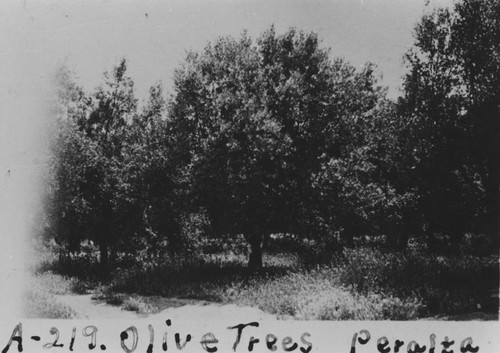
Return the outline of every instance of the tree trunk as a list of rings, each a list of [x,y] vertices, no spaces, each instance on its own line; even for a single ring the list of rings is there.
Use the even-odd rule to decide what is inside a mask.
[[[251,235],[250,244],[251,248],[251,252],[249,256],[248,268],[253,271],[259,270],[263,267],[262,254],[262,235],[256,232]]]
[[[100,264],[103,269],[107,269],[108,265],[109,265],[108,246],[107,242],[105,240],[101,240],[99,243],[100,255]]]
[[[485,186],[486,198],[487,220],[487,225],[486,229],[490,242],[491,249],[498,253],[499,249],[500,225],[500,108],[497,102],[491,102],[488,106],[486,110],[485,118],[488,119],[487,126],[487,139],[488,137],[486,168],[487,166],[487,174]]]

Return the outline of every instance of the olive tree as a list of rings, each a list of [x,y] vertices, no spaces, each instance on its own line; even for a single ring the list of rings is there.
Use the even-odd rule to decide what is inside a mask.
[[[169,112],[169,127],[174,137],[179,166],[183,170],[185,190],[193,210],[202,210],[208,214],[214,234],[244,234],[251,247],[249,266],[256,269],[262,266],[262,248],[267,236],[273,233],[291,233],[311,236],[328,228],[319,225],[331,224],[338,229],[343,221],[340,217],[332,217],[330,204],[337,201],[337,210],[342,209],[342,200],[325,197],[325,191],[317,180],[322,169],[333,159],[350,159],[350,147],[358,136],[356,120],[376,109],[383,97],[383,90],[377,87],[371,64],[360,72],[342,59],[330,60],[329,50],[322,48],[317,35],[291,29],[280,36],[271,28],[260,36],[255,43],[245,33],[239,38],[224,37],[207,46],[202,52],[189,52],[182,66],[176,71],[173,94]]]

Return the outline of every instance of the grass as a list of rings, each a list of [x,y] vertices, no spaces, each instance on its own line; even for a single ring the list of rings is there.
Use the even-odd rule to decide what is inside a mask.
[[[432,316],[445,313],[450,315],[466,313],[481,310],[498,313],[498,300],[491,299],[491,291],[499,288],[498,267],[498,256],[481,257],[469,255],[443,256],[418,252],[410,252],[406,254],[386,252],[380,250],[368,248],[361,248],[354,250],[347,250],[345,254],[346,260],[342,267],[340,278],[342,283],[352,286],[358,293],[378,292],[385,292],[395,296],[420,298],[425,306],[424,315]]]
[[[322,320],[409,320],[447,315],[455,317],[470,315],[479,312],[488,313],[490,319],[498,319],[498,298],[492,298],[491,291],[498,288],[498,256],[452,255],[437,255],[420,248],[410,249],[405,253],[396,253],[373,246],[361,246],[354,249],[346,249],[328,264],[309,267],[302,265],[299,257],[293,254],[275,252],[264,256],[265,270],[249,273],[246,267],[246,256],[233,253],[205,255],[197,258],[148,258],[116,269],[107,281],[93,280],[92,269],[96,268],[96,263],[86,267],[82,265],[88,256],[76,256],[73,266],[62,268],[89,272],[80,274],[80,279],[56,275],[47,269],[61,269],[61,263],[52,267],[46,264],[43,272],[37,276],[39,282],[43,282],[43,290],[36,290],[31,299],[38,303],[37,313],[48,312],[52,305],[43,293],[63,294],[67,293],[86,292],[93,288],[94,297],[144,315],[160,311],[166,307],[182,305],[184,300],[204,300],[258,307],[283,319]],[[52,309],[56,316],[65,317],[72,314],[66,308]]]
[[[245,284],[235,283],[221,290],[219,295],[225,302],[243,305],[257,306],[264,311],[274,314],[283,319],[291,318],[303,320],[380,320],[384,319],[407,320],[417,318],[422,305],[418,300],[410,299],[402,300],[392,296],[385,296],[381,294],[369,293],[364,295],[356,293],[351,288],[345,287],[339,282],[338,269],[331,267],[319,267],[312,270],[305,270],[273,278],[271,277],[254,279]]]
[[[38,274],[32,277],[30,287],[25,294],[25,314],[26,318],[66,319],[76,318],[77,316],[73,309],[57,301],[54,295],[60,295],[69,294],[74,292],[75,284],[79,281],[48,272],[42,274]]]
[[[298,265],[296,256],[291,255],[287,256],[283,254],[279,256],[264,256],[265,269],[257,273],[250,273],[246,266],[246,257],[237,255],[227,256],[207,256],[202,258],[190,259],[175,258],[162,260],[159,266],[155,265],[156,261],[148,262],[140,262],[129,268],[117,270],[109,287],[116,292],[135,293],[145,295],[160,295],[172,297],[184,297],[208,300],[221,301],[217,289],[228,285],[233,282],[242,283],[255,277],[283,275],[296,269]]]
[[[139,314],[146,315],[154,312],[154,310],[151,305],[145,302],[144,299],[138,296],[132,296],[130,297],[129,297],[123,301],[122,306],[123,310],[132,311],[136,312]]]
[[[491,299],[491,289],[498,288],[498,265],[495,257],[459,256],[441,256],[419,252],[394,253],[371,247],[362,247],[354,249],[346,249],[343,254],[330,264],[307,268],[301,266],[297,257],[282,254],[267,256],[267,268],[259,273],[247,273],[243,259],[234,258],[222,260],[217,258],[186,261],[178,260],[155,267],[142,265],[123,271],[110,286],[111,290],[146,295],[160,295],[174,297],[185,297],[254,306],[283,318],[326,320],[408,320],[439,315],[458,315],[481,311],[497,314],[498,300]]]
[[[58,302],[52,295],[45,292],[36,291],[30,290],[26,295],[25,317],[32,319],[38,318],[49,319],[69,319],[76,318],[77,316],[73,309]]]

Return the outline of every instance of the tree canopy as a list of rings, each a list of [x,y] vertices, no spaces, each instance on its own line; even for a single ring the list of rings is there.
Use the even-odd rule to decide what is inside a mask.
[[[117,249],[134,250],[134,243],[147,241],[148,246],[153,246],[167,238],[174,244],[173,238],[179,233],[172,203],[174,189],[170,180],[172,167],[169,161],[168,139],[164,138],[164,122],[165,101],[160,84],[151,88],[149,100],[141,112],[137,113],[137,100],[134,96],[132,79],[126,73],[126,61],[122,60],[112,71],[104,73],[104,83],[91,94],[85,94],[74,82],[68,70],[64,68],[57,75],[54,111],[58,116],[56,137],[53,141],[50,168],[51,173],[47,204],[49,222],[52,232],[60,242],[69,244],[68,250],[76,250],[83,239],[95,241],[100,247],[101,262],[106,266],[111,249],[111,256]]]
[[[446,234],[456,241],[466,233],[487,233],[495,250],[499,235],[500,143],[499,1],[462,0],[452,9],[439,9],[423,17],[415,29],[415,44],[405,57],[409,70],[405,78],[403,96],[396,101],[386,98],[386,89],[379,85],[376,66],[369,63],[358,69],[323,47],[317,35],[292,28],[280,35],[272,27],[253,40],[246,32],[238,37],[221,37],[198,52],[190,51],[175,72],[173,92],[167,98],[161,84],[151,86],[149,100],[139,107],[125,59],[104,75],[102,85],[89,94],[77,85],[67,69],[59,71],[53,114],[58,117],[58,132],[53,140],[47,203],[48,224],[52,235],[68,249],[76,249],[84,238],[97,242],[103,264],[115,253],[142,251],[152,256],[163,253],[176,254],[213,239],[228,241],[244,236],[250,248],[249,268],[262,268],[262,253],[272,234],[287,234],[314,244],[316,252],[330,253],[353,244],[356,236],[386,235],[390,246],[405,250],[409,236]]]
[[[328,227],[336,230],[352,227],[357,220],[354,215],[373,195],[356,195],[364,201],[355,201],[347,194],[355,192],[329,184],[327,197],[325,191],[325,181],[317,182],[342,164],[344,174],[337,179],[345,184],[344,176],[358,168],[366,169],[367,150],[380,144],[369,137],[375,117],[388,107],[383,89],[377,85],[372,64],[367,66],[360,72],[342,59],[330,60],[328,50],[322,48],[316,34],[303,32],[292,29],[279,36],[272,28],[258,38],[255,44],[245,33],[238,39],[227,37],[210,44],[200,53],[189,52],[183,66],[176,71],[174,96],[170,108],[170,128],[177,141],[192,207],[205,210],[208,214],[213,231],[217,233],[244,233],[251,246],[250,267],[262,266],[261,250],[265,237],[272,233],[296,233],[310,236]],[[331,215],[334,206],[346,212],[345,217]],[[342,198],[347,197],[353,202],[349,209]],[[364,187],[357,184],[358,192]]]
[[[464,0],[456,4],[453,9],[439,9],[424,17],[416,28],[414,48],[405,56],[410,70],[406,78],[403,104],[411,133],[415,159],[415,175],[422,199],[422,209],[431,230],[445,232],[458,236],[465,231],[484,232],[488,233],[494,247],[498,244],[500,212],[499,186],[500,178],[500,55],[500,2],[493,1]]]

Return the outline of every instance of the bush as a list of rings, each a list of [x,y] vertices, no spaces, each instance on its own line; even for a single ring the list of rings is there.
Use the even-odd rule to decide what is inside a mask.
[[[30,285],[30,288],[37,292],[44,292],[55,295],[64,295],[69,294],[74,292],[74,288],[81,288],[82,285],[78,279],[66,277],[58,274],[55,274],[49,271],[41,274],[38,274],[32,277]]]
[[[144,300],[140,297],[133,297],[131,296],[124,300],[122,304],[122,309],[124,310],[137,312],[139,314],[148,314],[152,312],[153,311],[152,307],[148,304],[144,302]]]
[[[49,319],[70,319],[77,318],[77,314],[69,307],[58,302],[51,294],[33,289],[30,289],[26,295],[26,301],[25,314],[26,318],[34,319],[38,318]]]
[[[69,307],[58,302],[55,295],[64,295],[73,292],[73,288],[78,285],[79,281],[48,272],[31,277],[30,287],[25,296],[25,314],[27,318],[65,319],[76,318],[76,313]]]
[[[335,320],[410,320],[418,318],[423,306],[419,300],[415,299],[407,299],[403,300],[399,298],[391,296],[384,297],[383,295],[372,293],[366,296],[354,293],[337,288],[325,293],[320,293],[315,302],[309,305],[308,310],[304,319]]]
[[[232,278],[244,275],[247,271],[244,258],[233,256],[231,260],[212,258],[214,259],[194,258],[187,259],[183,257],[167,257],[161,265],[153,261],[149,262],[140,262],[127,269],[118,269],[113,277],[110,287],[115,291],[143,294],[157,294],[167,296],[190,296],[194,298],[200,297],[204,299],[210,291],[209,289],[217,285],[222,282],[230,281]]]
[[[97,278],[102,278],[105,274],[102,270],[97,252],[94,250],[83,247],[82,249],[72,252],[60,253],[57,259],[49,264],[48,262],[44,267],[39,269],[37,273],[55,273],[66,276],[79,278],[79,279],[91,281]]]
[[[344,262],[341,267],[340,282],[345,285],[352,286],[358,293],[383,292],[402,298],[420,298],[427,309],[427,315],[444,314],[458,314],[474,311],[480,308],[488,310],[492,308],[498,308],[498,302],[492,302],[490,291],[498,286],[498,258],[494,256],[486,257],[480,257],[468,255],[458,256],[442,256],[420,252],[409,252],[408,254],[383,252],[377,249],[359,248],[355,250],[345,248],[344,255]]]
[[[271,277],[254,279],[245,284],[241,283],[234,283],[220,294],[224,301],[237,303],[243,305],[257,306],[264,311],[272,313],[281,318],[292,318],[306,320],[369,320],[382,319],[405,320],[417,318],[423,307],[420,301],[416,299],[400,299],[393,296],[385,296],[381,294],[370,293],[366,295],[357,294],[348,288],[342,287],[339,282],[339,274],[337,268],[324,266],[308,271],[302,271],[279,277]]]
[[[140,298],[139,295],[160,295],[174,297],[185,297],[254,306],[283,318],[338,320],[352,319],[361,320],[406,320],[435,315],[459,315],[476,312],[480,310],[498,315],[498,297],[492,296],[492,291],[497,291],[499,284],[498,256],[479,256],[463,253],[459,256],[447,256],[431,253],[421,239],[410,239],[406,253],[391,252],[388,248],[379,248],[374,244],[329,254],[330,263],[313,266],[309,263],[304,267],[304,259],[290,252],[264,254],[265,269],[255,272],[247,271],[246,256],[238,246],[247,246],[243,236],[233,245],[229,238],[221,237],[205,242],[201,247],[206,250],[194,257],[176,256],[167,253],[150,255],[143,253],[131,262],[119,256],[118,266],[111,275],[111,282],[95,293],[107,301],[111,300],[129,310],[146,313],[150,310],[147,298]],[[95,279],[85,279],[93,274],[92,265],[96,259],[84,252],[78,252],[47,268],[63,270],[81,275],[84,279],[64,277],[50,271],[40,272],[34,277],[31,299],[36,302],[34,312],[42,312],[56,306],[50,296],[54,294],[85,293],[97,284]],[[65,317],[72,315],[70,310],[61,306],[53,308],[55,316]],[[303,239],[303,244],[308,244],[312,261],[317,243]],[[274,245],[289,241],[288,236],[280,236],[273,238]],[[71,261],[71,266],[63,267],[64,261]],[[85,261],[90,261],[91,266],[84,267]]]

